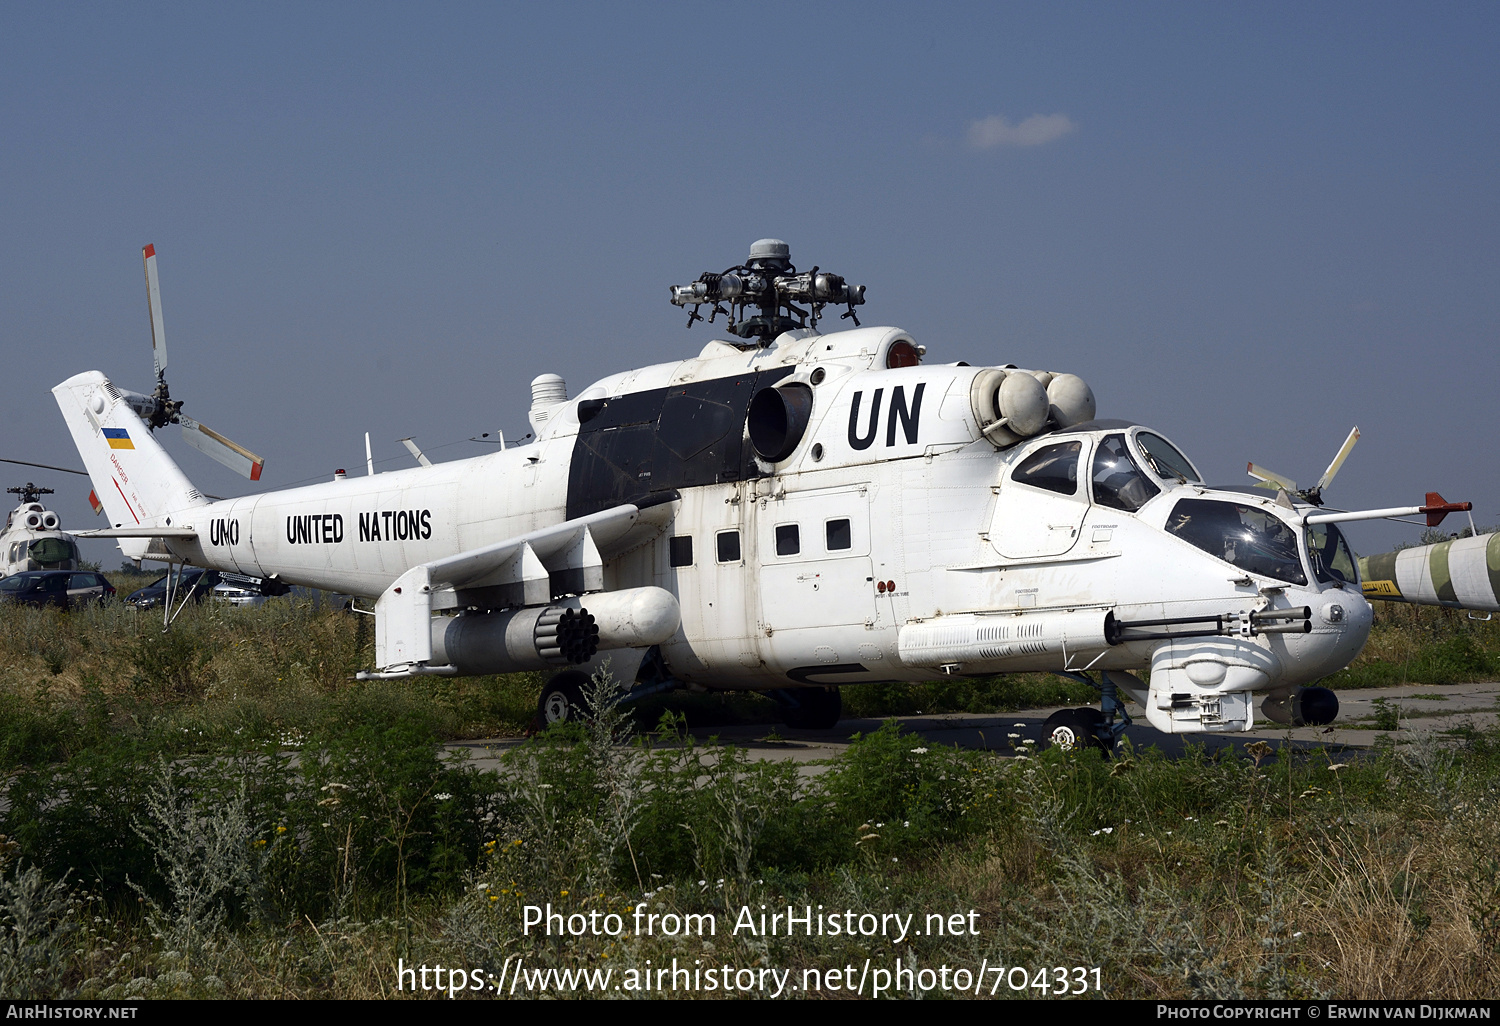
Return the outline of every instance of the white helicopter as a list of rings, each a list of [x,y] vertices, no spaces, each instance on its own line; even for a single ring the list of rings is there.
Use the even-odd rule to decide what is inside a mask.
[[[0,533],[0,578],[31,570],[73,570],[78,568],[78,548],[74,537],[61,530],[60,518],[55,512],[46,508],[41,501],[42,495],[53,494],[53,489],[40,487],[28,481],[25,486],[8,488],[6,492],[19,495],[19,505],[9,514]]]
[[[140,414],[152,400],[122,392],[97,370],[72,377],[52,390],[114,526],[89,535],[119,538],[124,553],[350,593],[375,600],[376,664],[365,679],[552,670],[538,713],[548,722],[581,715],[585,676],[607,658],[634,698],[674,688],[767,691],[784,704],[791,725],[828,728],[840,718],[838,685],[1043,670],[1087,680],[1102,690],[1101,708],[1062,711],[1046,727],[1057,744],[1112,746],[1129,721],[1121,691],[1166,733],[1245,731],[1255,722],[1253,699],[1278,723],[1328,723],[1338,710],[1333,692],[1308,685],[1346,665],[1365,642],[1372,616],[1337,522],[1455,507],[1328,513],[1307,501],[1205,485],[1191,460],[1160,433],[1124,420],[1096,420],[1094,394],[1078,376],[1005,367],[923,363],[926,349],[900,328],[857,326],[865,289],[823,271],[797,272],[784,242],[759,240],[744,264],[672,289],[673,304],[728,317],[728,334],[689,359],[606,376],[569,400],[562,379],[544,374],[532,383],[534,441],[485,456],[214,502],[200,494],[156,441]],[[820,334],[817,323],[826,305],[842,306],[855,328]],[[154,345],[161,346],[159,303],[152,291]]]

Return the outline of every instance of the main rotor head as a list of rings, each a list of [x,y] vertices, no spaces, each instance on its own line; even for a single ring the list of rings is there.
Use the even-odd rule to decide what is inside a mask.
[[[39,502],[42,494],[54,494],[54,489],[37,486],[29,481],[25,486],[7,488],[7,493],[21,495],[20,503],[24,505]]]
[[[726,316],[729,331],[742,338],[754,338],[765,344],[786,330],[816,326],[826,304],[844,304],[847,310],[839,316],[860,325],[853,308],[864,303],[865,286],[850,286],[843,277],[814,268],[800,274],[790,259],[789,245],[780,239],[761,239],[752,244],[746,262],[719,273],[705,272],[691,284],[670,286],[672,305],[689,308],[688,328],[703,316],[698,312],[700,305],[710,304],[709,324],[720,314]],[[756,312],[746,317],[746,307],[753,307]]]

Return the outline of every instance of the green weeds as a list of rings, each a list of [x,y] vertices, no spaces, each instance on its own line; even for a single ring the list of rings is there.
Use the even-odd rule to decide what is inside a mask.
[[[500,972],[509,957],[540,967],[636,969],[674,959],[807,970],[859,963],[1098,965],[1105,997],[1411,997],[1414,979],[1432,996],[1486,996],[1500,983],[1500,732],[1478,732],[1444,743],[1406,739],[1392,706],[1391,741],[1368,758],[1251,744],[1243,755],[1191,746],[1178,759],[1126,745],[1111,762],[1094,752],[974,751],[929,746],[890,722],[856,739],[839,759],[811,774],[688,734],[685,717],[734,706],[666,708],[655,731],[641,732],[606,676],[590,684],[591,721],[557,726],[507,751],[497,774],[445,757],[442,742],[458,734],[519,729],[531,716],[539,681],[525,677],[356,684],[369,644],[353,617],[283,603],[256,610],[187,609],[178,642],[161,643],[160,622],[105,608],[65,618],[43,611],[0,611],[0,753],[10,768],[0,838],[0,993],[30,997],[391,996],[397,959]],[[762,906],[970,918],[979,928],[911,936],[770,936],[734,926]],[[1058,682],[1028,679],[850,691],[855,711],[901,701],[932,714],[967,701],[987,707],[1084,701]],[[566,914],[615,914],[633,925],[622,934],[549,935],[525,926],[528,906]],[[1489,652],[1488,628],[1442,622],[1410,651],[1412,665],[1428,651]],[[713,933],[633,932],[636,910],[715,923]]]
[[[1376,617],[1367,645],[1350,666],[1326,679],[1324,685],[1337,689],[1385,687],[1414,683],[1438,685],[1493,680],[1500,675],[1500,619],[1485,620],[1471,619],[1464,611],[1375,602]]]

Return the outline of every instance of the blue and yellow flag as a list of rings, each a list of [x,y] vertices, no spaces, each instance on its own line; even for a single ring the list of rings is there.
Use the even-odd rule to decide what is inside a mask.
[[[135,448],[125,428],[102,428],[102,432],[111,449],[131,449]]]

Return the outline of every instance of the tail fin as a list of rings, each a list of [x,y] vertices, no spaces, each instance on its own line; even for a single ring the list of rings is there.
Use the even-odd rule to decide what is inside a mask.
[[[52,390],[99,498],[113,527],[170,526],[170,518],[187,509],[207,504],[208,500],[194,487],[112,383],[101,372],[89,371],[72,377]],[[134,539],[122,539],[121,549],[127,551]],[[138,546],[144,551],[146,540],[141,539]]]

